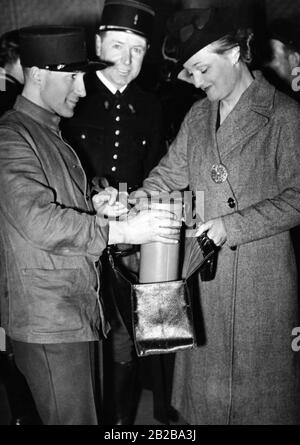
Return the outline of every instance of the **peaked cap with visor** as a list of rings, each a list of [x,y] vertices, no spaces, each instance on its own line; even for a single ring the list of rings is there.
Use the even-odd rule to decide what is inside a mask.
[[[87,53],[86,46],[84,29],[75,27],[63,26],[44,26],[38,27],[34,26],[32,27],[22,28],[19,33],[20,37],[20,59],[22,67],[31,67],[35,66],[39,68],[51,71],[66,72],[84,72],[104,69],[112,63],[97,60],[96,62],[90,62],[87,57]]]

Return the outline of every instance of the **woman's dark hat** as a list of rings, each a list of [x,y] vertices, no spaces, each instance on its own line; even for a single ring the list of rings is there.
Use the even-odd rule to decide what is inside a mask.
[[[131,0],[106,0],[103,11],[101,21],[99,28],[99,32],[112,30],[115,31],[128,31],[142,36],[150,40],[152,34],[155,14],[155,12],[150,5],[139,1]]]
[[[87,55],[84,29],[75,27],[47,26],[43,27],[31,27],[20,29],[20,60],[23,67],[30,67],[34,66],[52,71],[69,72],[75,72],[80,71],[84,72],[92,70],[101,70],[112,64],[104,61],[88,62]]]
[[[177,38],[179,47],[178,55],[181,65],[183,64],[196,53],[206,46],[232,32],[237,28],[236,21],[236,16],[230,8],[216,8],[194,9],[192,8],[179,11],[170,19],[167,25],[170,34]]]

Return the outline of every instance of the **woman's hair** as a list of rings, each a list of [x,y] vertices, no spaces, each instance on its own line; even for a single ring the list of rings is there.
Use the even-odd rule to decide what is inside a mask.
[[[3,34],[0,38],[0,66],[5,68],[5,65],[14,63],[18,60],[19,56],[19,32],[16,30]]]
[[[245,28],[239,28],[236,32],[226,35],[213,43],[214,48],[214,52],[218,54],[223,54],[227,51],[237,46],[241,47],[240,48],[240,60],[248,65],[250,65],[253,61],[255,51],[254,46],[254,34],[251,28],[243,29]]]

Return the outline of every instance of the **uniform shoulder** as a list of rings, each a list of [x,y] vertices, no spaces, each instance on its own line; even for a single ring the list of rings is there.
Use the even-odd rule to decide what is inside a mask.
[[[22,128],[22,119],[19,112],[13,109],[10,109],[3,114],[0,119],[0,129],[6,128],[10,128],[17,129],[18,127]]]
[[[29,118],[24,114],[16,110],[12,109],[4,114],[0,119],[0,144],[6,142],[10,140],[24,140],[25,137],[26,141],[30,136],[30,132],[27,127],[27,123]]]

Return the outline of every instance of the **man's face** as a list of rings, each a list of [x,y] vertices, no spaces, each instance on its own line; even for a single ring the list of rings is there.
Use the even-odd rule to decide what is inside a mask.
[[[42,70],[42,79],[40,91],[41,106],[50,111],[62,117],[72,117],[74,113],[74,109],[80,97],[84,97],[86,94],[83,78],[84,73],[55,72],[53,71]]]
[[[288,50],[284,44],[280,41],[275,39],[270,39],[270,43],[272,54],[272,59],[269,65],[275,72],[279,77],[285,81],[290,84],[292,76],[292,71],[295,66],[291,66],[291,58]]]
[[[147,42],[145,38],[141,36],[123,31],[108,31],[100,36],[97,36],[97,54],[101,59],[113,62],[114,65],[103,70],[102,72],[109,81],[113,83],[116,88],[120,89],[128,84],[137,77],[140,72],[142,64],[147,48]]]

